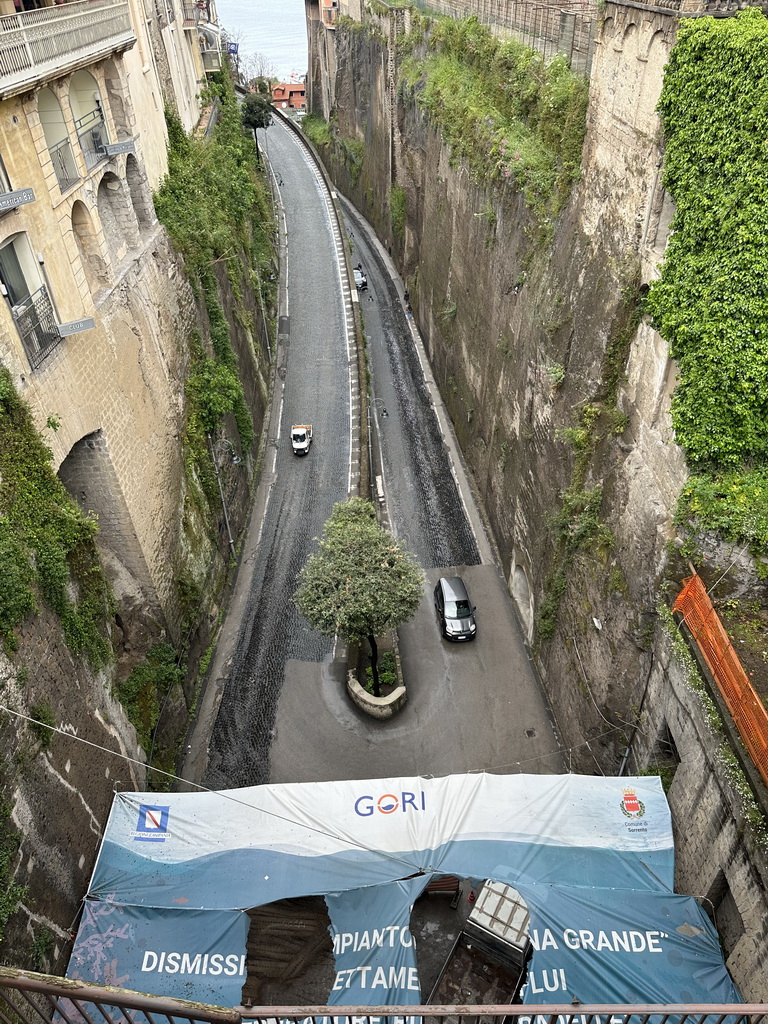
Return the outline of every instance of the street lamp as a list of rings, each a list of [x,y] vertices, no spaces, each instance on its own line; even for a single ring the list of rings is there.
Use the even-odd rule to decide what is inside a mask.
[[[231,530],[227,506],[221,479],[217,454],[220,445],[225,445],[224,451],[229,453],[229,462],[234,465],[240,464],[242,460],[231,441],[223,437],[213,442],[210,433],[207,436],[218,486],[232,559],[236,561],[236,554],[234,541]]]

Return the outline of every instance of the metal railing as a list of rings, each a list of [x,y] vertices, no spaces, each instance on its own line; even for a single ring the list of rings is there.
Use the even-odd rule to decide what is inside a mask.
[[[55,1018],[66,1024],[102,1024],[113,1021],[128,1024],[176,1024],[179,1020],[204,1024],[352,1024],[442,1024],[449,1021],[459,1024],[483,1022],[505,1024],[656,1024],[767,1024],[768,1004],[598,1005],[560,1005],[362,1006],[254,1006],[229,1009],[191,1002],[86,984],[76,981],[0,967],[0,1019],[18,1024],[47,1024]]]
[[[544,0],[415,0],[417,7],[426,11],[461,19],[474,14],[480,23],[485,25],[494,33],[504,37],[511,37],[540,52],[548,62],[560,53],[566,56],[572,69],[580,74],[589,75],[597,29],[598,10],[596,0],[570,0],[548,3]]]
[[[70,140],[66,138],[49,148],[49,153],[61,192],[65,192],[81,179],[78,170]]]
[[[197,25],[202,18],[203,12],[198,3],[193,0],[183,0],[182,6],[183,10],[183,28],[191,28]]]
[[[128,0],[77,0],[66,4],[26,11],[0,17],[0,97],[8,97],[23,92],[41,78],[67,71],[87,59],[96,60],[135,42],[130,16]]]
[[[102,112],[97,108],[75,121],[77,135],[85,161],[86,167],[90,170],[106,157],[105,143],[109,141]]]
[[[32,369],[38,368],[47,356],[57,347],[61,340],[47,288],[43,285],[21,306],[13,306],[11,312]]]

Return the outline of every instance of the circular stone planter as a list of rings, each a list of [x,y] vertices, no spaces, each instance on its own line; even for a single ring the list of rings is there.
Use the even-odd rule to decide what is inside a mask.
[[[380,719],[386,719],[391,717],[404,706],[407,699],[405,685],[397,686],[388,696],[380,697],[372,696],[361,686],[353,672],[349,672],[347,680],[347,691],[353,702],[363,711],[372,717]]]

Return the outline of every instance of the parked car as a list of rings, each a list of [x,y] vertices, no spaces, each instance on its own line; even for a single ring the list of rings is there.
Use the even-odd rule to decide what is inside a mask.
[[[434,601],[442,635],[450,641],[463,641],[475,639],[477,628],[474,614],[476,609],[471,603],[463,580],[459,577],[444,577],[439,579],[434,590]]]
[[[361,264],[358,264],[354,271],[355,284],[358,291],[366,291],[368,286],[367,283],[367,277],[363,269]]]

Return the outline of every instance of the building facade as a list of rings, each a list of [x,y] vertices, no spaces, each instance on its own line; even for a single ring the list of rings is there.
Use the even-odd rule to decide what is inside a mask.
[[[139,618],[165,624],[174,620],[175,523],[183,489],[179,437],[183,400],[185,340],[196,318],[194,303],[179,262],[154,212],[152,192],[168,170],[164,105],[176,108],[186,129],[198,122],[206,68],[222,66],[212,5],[171,0],[82,0],[15,11],[15,0],[0,0],[0,217],[0,357],[42,427],[53,420],[59,428],[46,434],[60,478],[83,508],[99,517],[99,541],[120,606],[135,609]]]

